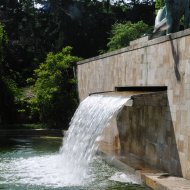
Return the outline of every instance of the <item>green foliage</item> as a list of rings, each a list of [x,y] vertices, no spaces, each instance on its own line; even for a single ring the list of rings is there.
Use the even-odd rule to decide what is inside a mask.
[[[16,109],[15,104],[14,90],[15,90],[12,85],[12,84],[9,83],[5,77],[0,77],[0,124],[11,123],[12,123],[15,118]]]
[[[160,9],[165,5],[165,0],[156,0],[155,2],[155,6],[156,12]]]
[[[0,22],[0,74],[3,74],[4,68],[4,66],[3,66],[5,59],[4,61],[5,57],[5,49],[4,51],[6,44],[7,46],[8,40],[8,38],[4,28],[4,24],[3,26]]]
[[[154,5],[153,0],[143,0],[141,1],[137,0],[123,1],[119,0],[115,1],[107,0],[99,1],[101,0],[46,0],[2,0],[0,3],[0,9],[1,13],[0,18],[5,24],[11,42],[9,48],[9,61],[11,65],[20,75],[16,77],[20,86],[24,86],[26,78],[29,78],[35,68],[42,62],[43,62],[48,52],[59,52],[64,46],[69,45],[73,47],[74,53],[78,56],[86,58],[96,56],[100,49],[106,49],[107,40],[112,26],[115,22],[131,21],[134,23],[141,20],[150,25],[154,23]],[[35,3],[40,3],[43,7],[40,9],[35,8]]]
[[[124,23],[117,23],[112,26],[111,36],[109,40],[110,40],[108,44],[107,44],[109,51],[111,51],[124,47],[128,45],[130,41],[134,40],[140,37],[145,34],[149,33],[151,31],[151,27],[146,24],[142,21],[138,21],[140,22],[134,23],[134,24],[130,22]]]
[[[39,122],[38,115],[40,115],[41,121],[46,121],[52,125],[54,117],[55,119],[55,125],[60,125],[61,121],[69,120],[72,111],[73,112],[74,106],[67,106],[64,102],[68,103],[68,105],[76,105],[76,81],[73,75],[72,65],[64,64],[56,60],[57,52],[61,51],[63,47],[69,45],[73,47],[73,51],[75,55],[86,58],[98,55],[100,53],[107,52],[107,46],[110,31],[113,24],[117,22],[121,23],[125,21],[129,21],[135,23],[141,20],[150,25],[154,24],[154,14],[155,10],[153,0],[131,0],[127,1],[119,0],[115,1],[107,0],[36,0],[0,0],[0,20],[4,24],[0,26],[0,118],[3,113],[4,121],[10,121],[10,114],[16,116],[15,122]],[[32,94],[23,93],[23,89],[34,84],[35,96],[30,88]],[[70,102],[64,100],[63,95],[68,99],[75,100]],[[42,8],[36,8],[36,3],[40,4]],[[37,81],[33,76],[35,70]],[[17,113],[15,115],[15,102],[16,104]],[[54,113],[54,110],[58,110],[58,114]],[[53,52],[47,57],[48,52]],[[62,120],[59,118],[62,113]],[[62,101],[65,107],[62,107]],[[41,67],[39,63],[43,63]],[[63,114],[62,110],[66,110]],[[65,55],[65,52],[61,52]],[[58,63],[54,63],[53,60]]]
[[[4,77],[3,76],[3,80],[5,84],[9,90],[11,94],[16,98],[14,99],[19,99],[21,95],[21,91],[20,90],[17,86],[16,82],[8,77],[8,76]]]
[[[3,26],[0,22],[0,67],[2,70],[2,65],[4,61],[5,54],[4,49],[8,42],[8,38],[4,28],[4,24]]]
[[[45,62],[41,64],[39,68],[35,70],[35,72],[37,79],[34,85],[34,91],[35,95],[30,101],[31,107],[34,112],[39,112],[40,116],[40,120],[44,123],[46,123],[50,126],[59,127],[64,127],[64,128],[68,127],[68,124],[77,105],[76,82],[73,71],[75,63],[80,60],[79,58],[71,55],[72,47],[64,47],[61,52],[55,54],[51,53],[48,54]]]
[[[14,111],[15,106],[14,101],[14,95],[18,94],[17,93],[17,89],[13,80],[9,79],[9,75],[8,77],[9,72],[8,65],[6,61],[5,62],[6,52],[6,48],[8,41],[7,35],[3,25],[0,22],[0,124],[8,122],[12,122],[14,114],[15,109]]]
[[[10,70],[9,65],[6,60],[6,51],[8,44],[8,37],[6,32],[5,29],[4,24],[3,26],[0,22],[0,76],[1,80],[2,80],[9,90],[11,94],[12,94],[16,97],[19,96],[19,91],[17,87],[16,82],[12,79],[11,78],[11,68]]]
[[[8,39],[7,33],[6,33],[4,25],[3,26],[0,22],[0,76],[1,80],[5,83],[5,85],[14,96],[19,96],[19,91],[17,87],[16,82],[12,79],[11,78],[11,70],[8,63],[7,62],[6,58],[8,42],[9,42]]]

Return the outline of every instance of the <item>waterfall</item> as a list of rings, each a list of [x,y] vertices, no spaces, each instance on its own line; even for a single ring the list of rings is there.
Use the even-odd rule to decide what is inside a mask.
[[[63,145],[60,150],[63,159],[64,167],[72,172],[72,178],[78,179],[79,181],[87,178],[89,165],[92,161],[95,153],[97,149],[97,145],[96,140],[103,130],[109,123],[112,118],[117,115],[119,111],[130,98],[121,96],[96,95],[88,96],[84,101],[81,102],[72,119],[70,125],[69,129],[63,141]]]
[[[117,115],[129,98],[125,97],[102,95],[94,95],[88,97],[80,104],[73,117],[67,134],[63,139],[63,144],[60,151],[52,154],[48,153],[42,153],[32,148],[32,144],[28,144],[26,143],[22,146],[15,147],[14,152],[7,153],[2,157],[0,157],[0,190],[3,184],[9,187],[6,189],[25,189],[26,186],[32,189],[45,189],[64,188],[70,190],[79,189],[84,190],[91,189],[106,189],[112,182],[112,180],[121,180],[125,179],[126,182],[130,181],[135,183],[136,181],[122,173],[105,164],[100,158],[95,156],[97,148],[97,137],[101,134],[103,130],[109,123],[112,118]],[[23,156],[19,154],[25,154],[28,156]],[[72,188],[74,187],[81,187],[79,188]]]

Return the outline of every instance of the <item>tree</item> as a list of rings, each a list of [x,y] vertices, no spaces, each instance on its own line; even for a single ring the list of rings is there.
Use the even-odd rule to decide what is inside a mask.
[[[40,119],[42,122],[54,127],[67,128],[70,120],[76,108],[77,104],[76,79],[73,70],[76,62],[80,60],[80,58],[71,55],[72,47],[64,47],[61,52],[55,54],[53,53],[49,53],[44,63],[41,64],[38,69],[35,70],[35,74],[37,79],[34,85],[34,91],[35,95],[30,101],[33,112],[38,112],[40,116]]]
[[[151,29],[151,27],[146,24],[142,21],[138,21],[140,22],[134,23],[134,24],[130,22],[124,23],[117,23],[112,26],[111,35],[111,36],[107,45],[110,52],[111,51],[127,46],[128,44],[129,46],[129,42],[138,38],[145,34],[149,33]]]
[[[152,0],[131,0],[127,1],[117,0],[118,1],[110,0],[43,0],[0,0],[0,19],[3,24],[8,36],[9,41],[5,48],[7,56],[4,57],[3,69],[6,74],[2,82],[13,88],[15,92],[16,86],[23,89],[31,89],[27,85],[27,78],[33,77],[34,71],[41,63],[45,63],[46,55],[50,52],[55,55],[62,50],[62,48],[68,45],[73,47],[73,53],[80,57],[87,58],[98,55],[100,50],[107,51],[107,45],[110,34],[111,28],[114,23],[121,23],[129,21],[135,23],[142,19],[147,25],[153,25],[154,21],[154,4]],[[41,109],[38,111],[45,111],[39,105],[35,108]],[[17,100],[17,105],[21,111],[22,109],[22,102],[19,107]],[[45,114],[41,113],[41,118],[45,118]],[[26,97],[25,105],[27,106],[26,101],[28,100]]]
[[[13,120],[14,115],[15,111],[15,107],[14,98],[17,92],[16,91],[17,89],[15,83],[12,79],[10,79],[11,72],[8,64],[6,61],[5,56],[6,58],[6,47],[8,43],[8,40],[7,35],[5,31],[4,27],[0,22],[0,124],[3,123],[11,123]]]
[[[149,25],[153,25],[154,21],[154,4],[152,0],[135,0],[125,1],[101,0],[103,1],[95,0],[33,0],[2,0],[0,3],[0,13],[0,19],[4,22],[10,41],[8,61],[16,73],[18,73],[17,80],[20,86],[24,86],[26,85],[25,81],[32,73],[35,68],[42,62],[43,62],[48,52],[59,52],[64,46],[69,45],[73,47],[73,52],[80,57],[88,58],[97,55],[100,49],[106,49],[107,40],[112,26],[115,22],[119,22],[130,21],[134,23],[142,20]],[[40,4],[42,8],[36,8],[36,3]]]

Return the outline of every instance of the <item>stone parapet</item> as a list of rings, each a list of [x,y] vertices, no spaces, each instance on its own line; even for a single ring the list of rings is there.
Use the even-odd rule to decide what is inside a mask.
[[[150,46],[151,46],[173,40],[190,35],[190,29],[186,29],[186,30],[171,34],[164,36],[151,40],[150,41],[148,36],[135,40],[131,42],[130,41],[130,46],[123,48],[110,52],[94,57],[80,61],[76,64],[78,65],[88,63],[92,61],[98,60],[117,55],[130,51],[132,51],[136,50],[140,48],[144,48]]]
[[[154,112],[154,123],[148,123],[144,126],[148,128],[150,132],[155,138],[159,138],[159,128],[167,129],[164,134],[167,140],[168,146],[175,142],[175,149],[167,153],[168,147],[163,143],[160,150],[163,152],[162,156],[167,155],[166,160],[162,159],[164,166],[169,162],[170,167],[172,167],[172,162],[175,167],[176,165],[176,160],[172,158],[171,153],[172,155],[176,152],[181,170],[181,174],[185,179],[190,179],[190,47],[190,29],[176,33],[147,41],[141,41],[141,43],[132,43],[131,46],[89,59],[79,62],[77,67],[79,99],[82,100],[92,93],[110,91],[114,91],[115,87],[130,86],[167,86],[167,102],[162,102],[165,110],[156,110],[154,106],[154,101],[149,102],[148,98],[143,98],[138,103],[141,107],[130,110],[129,113],[140,114],[142,108],[151,116]],[[151,143],[146,146],[144,151],[154,155],[154,150],[159,151],[158,147]],[[165,121],[161,122],[158,118],[160,113],[164,113],[163,117]],[[134,121],[134,127],[136,121],[140,122],[138,118],[132,120]],[[158,154],[152,161],[158,162],[157,161]],[[158,141],[163,142],[162,137]],[[143,118],[141,122],[146,122]]]

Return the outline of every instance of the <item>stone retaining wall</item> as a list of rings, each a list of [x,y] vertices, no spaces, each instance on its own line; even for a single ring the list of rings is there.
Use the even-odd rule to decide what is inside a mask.
[[[126,107],[119,115],[117,119],[117,124],[120,142],[121,147],[120,156],[125,155],[131,153],[136,156],[143,161],[144,164],[150,167],[155,168],[170,174],[170,175],[181,176],[182,174],[180,161],[179,156],[177,149],[177,145],[172,122],[171,122],[171,116],[168,112],[169,108],[168,104],[167,95],[164,93],[158,93],[154,94],[151,94],[135,97],[133,101],[134,103],[132,107]],[[145,167],[143,164],[141,168]]]
[[[181,32],[151,40],[134,43],[130,46],[122,49],[93,58],[79,62],[77,66],[78,78],[78,88],[80,100],[82,100],[91,93],[109,91],[114,91],[116,86],[166,86],[169,88],[167,89],[168,109],[164,111],[168,121],[162,124],[166,129],[169,122],[173,129],[169,131],[174,133],[167,135],[175,138],[177,155],[179,155],[179,159],[182,175],[182,176],[190,180],[190,47],[190,30],[186,30]],[[135,107],[134,110],[129,110],[127,114],[141,114]],[[155,127],[153,126],[151,131],[152,135],[158,135]],[[156,112],[153,108],[150,112],[155,112],[154,118],[157,118]],[[168,138],[168,141],[173,141],[173,139]],[[140,122],[138,117],[136,120]],[[150,125],[144,127],[152,127]],[[147,146],[145,149],[149,149]]]

